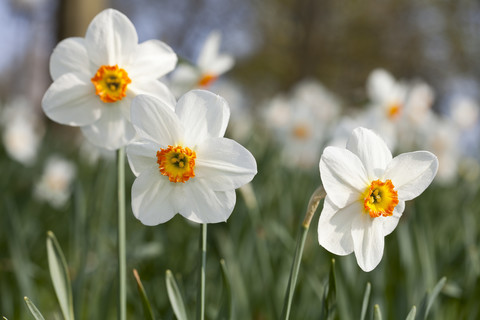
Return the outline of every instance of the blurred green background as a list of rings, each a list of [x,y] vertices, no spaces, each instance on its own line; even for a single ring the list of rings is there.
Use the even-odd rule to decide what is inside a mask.
[[[49,56],[57,42],[70,36],[83,36],[90,20],[104,8],[111,7],[124,12],[134,23],[141,42],[154,37],[168,43],[183,61],[194,61],[203,42],[212,29],[222,31],[222,49],[235,57],[235,67],[224,76],[242,90],[244,112],[252,113],[250,134],[243,136],[240,141],[257,159],[258,173],[251,185],[258,205],[253,205],[238,191],[236,208],[227,223],[209,225],[207,268],[207,319],[225,318],[226,289],[222,280],[219,261],[224,258],[231,276],[235,319],[277,319],[280,315],[299,228],[311,194],[321,182],[317,165],[301,169],[285,165],[281,160],[281,146],[258,120],[268,100],[279,93],[287,93],[301,80],[314,77],[342,99],[343,114],[362,109],[369,99],[365,89],[367,77],[374,68],[385,68],[400,79],[420,79],[430,84],[436,93],[433,111],[447,114],[453,97],[465,94],[475,101],[479,100],[480,4],[476,1],[327,1],[301,0],[225,1],[221,0],[109,1],[0,0],[0,100],[2,111],[21,97],[30,113],[36,115],[35,131],[40,141],[33,160],[22,163],[12,158],[1,144],[0,153],[0,315],[11,319],[31,319],[22,297],[28,296],[48,319],[61,319],[61,314],[49,276],[45,242],[48,229],[55,233],[65,253],[72,279],[75,310],[78,319],[115,319],[117,310],[116,209],[116,167],[114,155],[83,147],[78,129],[57,125],[43,116],[39,102],[51,82],[48,70]],[[479,127],[478,119],[465,140],[472,159],[449,183],[435,183],[416,199],[408,203],[398,228],[387,237],[383,260],[374,271],[364,274],[357,265],[354,256],[336,257],[337,301],[336,319],[358,319],[366,284],[371,282],[372,292],[367,320],[371,318],[374,304],[379,304],[385,319],[404,319],[413,305],[419,306],[424,295],[445,275],[448,281],[432,308],[429,319],[478,319],[480,315],[480,208],[478,172]],[[195,314],[199,261],[199,227],[178,216],[163,225],[148,228],[135,219],[127,202],[128,319],[141,319],[143,312],[132,271],[137,268],[158,319],[174,319],[165,285],[165,271],[170,268],[177,279],[191,317]],[[332,255],[318,245],[316,237],[320,204],[308,235],[292,309],[292,319],[318,319]],[[60,156],[74,163],[76,174],[67,201],[57,206],[36,197],[35,185],[41,180],[45,165],[52,154]],[[127,199],[134,178],[127,165]]]

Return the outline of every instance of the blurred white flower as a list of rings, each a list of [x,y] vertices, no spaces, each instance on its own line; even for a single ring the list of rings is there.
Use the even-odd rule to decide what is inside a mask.
[[[314,80],[306,80],[301,82],[293,89],[292,93],[288,96],[279,95],[273,98],[265,108],[264,118],[266,124],[274,133],[278,142],[282,143],[283,151],[283,161],[287,166],[309,168],[313,167],[318,160],[322,147],[335,123],[340,111],[340,105],[338,99],[318,82]]]
[[[98,14],[91,22],[84,38],[75,37],[65,39],[57,45],[50,58],[50,72],[54,81],[43,97],[42,105],[46,115],[54,121],[67,125],[80,126],[83,133],[93,144],[109,149],[114,150],[126,145],[135,135],[135,131],[130,122],[130,105],[134,95],[146,93],[151,94],[170,103],[175,101],[174,96],[158,78],[173,70],[177,61],[177,57],[170,47],[158,40],[150,40],[139,44],[137,33],[133,24],[124,14],[112,9],[107,9]]]
[[[455,97],[452,102],[450,108],[451,117],[458,127],[463,130],[467,130],[473,127],[478,121],[480,113],[480,107],[477,102],[472,98],[465,96]]]
[[[224,99],[208,91],[195,90],[187,93],[179,100],[175,109],[152,96],[142,95],[134,99],[132,106],[132,122],[137,130],[138,138],[127,146],[127,155],[131,169],[137,177],[132,187],[132,207],[134,215],[145,225],[155,225],[166,222],[178,213],[191,221],[199,223],[214,223],[226,221],[232,212],[236,201],[235,189],[251,181],[257,171],[256,161],[250,152],[235,141],[223,137],[227,126],[230,114],[228,106]]]
[[[219,78],[223,74],[230,70],[234,64],[234,59],[232,55],[224,53],[220,53],[221,33],[217,30],[213,30],[208,36],[200,50],[198,57],[194,65],[186,64],[179,65],[172,75],[171,82],[172,89],[176,96],[179,96],[192,89],[197,88],[207,88]]]
[[[358,264],[363,271],[371,271],[379,264],[382,258],[384,249],[384,237],[394,230],[405,208],[405,201],[413,199],[422,193],[430,184],[435,176],[438,166],[438,161],[434,154],[427,151],[420,151],[401,154],[394,158],[384,141],[372,131],[364,128],[357,128],[352,133],[345,149],[336,147],[327,147],[321,157],[319,166],[322,183],[327,193],[318,226],[318,239],[321,246],[333,253],[339,255],[347,255],[354,252]]]
[[[39,200],[48,202],[53,207],[60,208],[66,204],[71,194],[71,184],[76,175],[76,168],[73,162],[67,160],[59,156],[51,156],[47,161],[42,175],[39,181],[35,184],[34,191],[34,196]]]
[[[13,159],[27,166],[33,165],[37,157],[39,147],[44,134],[43,127],[28,103],[28,101],[22,98],[17,98],[2,110],[1,122],[3,127],[2,138],[3,143],[8,155]]]

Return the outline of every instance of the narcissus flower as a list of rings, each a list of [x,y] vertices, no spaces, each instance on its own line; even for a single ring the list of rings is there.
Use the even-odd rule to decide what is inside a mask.
[[[427,151],[419,151],[401,154],[394,158],[383,140],[373,132],[364,128],[357,128],[352,133],[347,143],[347,148],[327,147],[324,151],[319,164],[322,182],[327,194],[318,227],[318,235],[319,243],[330,252],[339,255],[347,255],[354,252],[358,265],[365,271],[371,271],[379,264],[383,255],[384,245],[384,237],[392,232],[396,227],[405,207],[405,201],[413,199],[422,193],[432,181],[436,174],[438,166],[438,161],[435,155]]]
[[[127,146],[127,155],[131,169],[137,177],[132,187],[132,207],[134,215],[145,225],[156,225],[168,221],[177,213],[194,222],[201,223],[213,223],[226,221],[232,212],[236,201],[235,189],[251,181],[257,171],[255,159],[249,151],[235,141],[223,137],[228,123],[230,113],[226,100],[208,91],[195,90],[187,93],[179,100],[174,112],[173,107],[152,96],[140,95],[133,100],[131,118],[139,136]]]
[[[84,38],[75,37],[65,39],[56,46],[50,58],[50,72],[54,81],[45,94],[42,103],[43,110],[49,118],[62,124],[80,127],[85,136],[94,144],[112,150],[117,149],[127,144],[135,136],[135,131],[130,122],[130,110],[131,100],[138,94],[147,93],[171,103],[175,101],[172,93],[158,79],[175,68],[177,57],[171,48],[161,41],[151,40],[139,44],[137,33],[133,24],[124,14],[112,9],[107,9],[98,14],[91,22]]]

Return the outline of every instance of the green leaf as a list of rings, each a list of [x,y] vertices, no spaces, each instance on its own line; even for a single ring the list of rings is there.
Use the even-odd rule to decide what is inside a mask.
[[[148,320],[154,320],[154,316],[152,310],[151,305],[147,296],[140,278],[136,269],[134,269],[133,272],[135,279],[136,279],[138,291],[140,295],[142,301],[142,305],[144,310],[145,319]]]
[[[323,305],[322,310],[321,319],[333,319],[335,315],[336,307],[336,288],[335,265],[335,259],[332,258],[328,284],[325,287],[323,300],[322,305]]]
[[[166,274],[166,283],[168,295],[171,304],[174,312],[178,320],[188,320],[187,314],[183,300],[182,296],[179,289],[174,277],[171,271],[167,269]]]
[[[406,318],[406,320],[415,320],[416,312],[416,308],[417,307],[413,306]]]
[[[370,282],[367,282],[364,295],[362,304],[361,315],[360,320],[364,320],[367,312],[369,301],[371,290],[371,286]]]
[[[50,273],[53,284],[63,315],[66,320],[74,320],[72,292],[70,280],[68,273],[68,267],[62,250],[53,232],[48,231],[47,236],[47,247],[48,261]]]
[[[25,302],[31,313],[35,319],[36,320],[45,320],[43,316],[33,303],[28,297],[24,297]],[[8,320],[6,317],[3,317],[3,319]]]
[[[227,306],[226,317],[228,319],[232,319],[234,318],[233,309],[233,303],[231,285],[231,281],[229,276],[227,267],[224,259],[221,259],[220,261],[222,276],[223,281],[226,293]]]
[[[419,313],[419,315],[418,319],[426,319],[428,315],[432,305],[438,295],[445,285],[446,281],[446,277],[442,277],[437,283],[431,292],[427,292],[422,301]]]
[[[378,304],[377,303],[374,307],[374,314],[373,319],[376,320],[382,320],[382,316],[380,308]]]

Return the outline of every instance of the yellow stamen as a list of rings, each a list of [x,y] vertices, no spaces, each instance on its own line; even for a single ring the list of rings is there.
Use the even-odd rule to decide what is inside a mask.
[[[188,147],[184,148],[180,146],[172,147],[174,146],[168,146],[168,148],[157,151],[157,161],[161,175],[168,176],[170,182],[180,182],[184,183],[195,176],[194,172],[196,153]]]
[[[383,182],[379,180],[371,181],[371,185],[367,187],[363,194],[361,199],[364,204],[365,213],[367,213],[373,218],[381,216],[387,217],[392,215],[394,209],[399,202],[397,193],[391,180],[387,180]]]
[[[104,103],[110,103],[118,101],[122,99],[126,96],[126,92],[127,86],[131,83],[131,79],[128,76],[127,72],[123,69],[118,67],[118,65],[112,66],[108,66],[102,65],[97,71],[94,77],[90,78],[95,87],[96,93]]]

